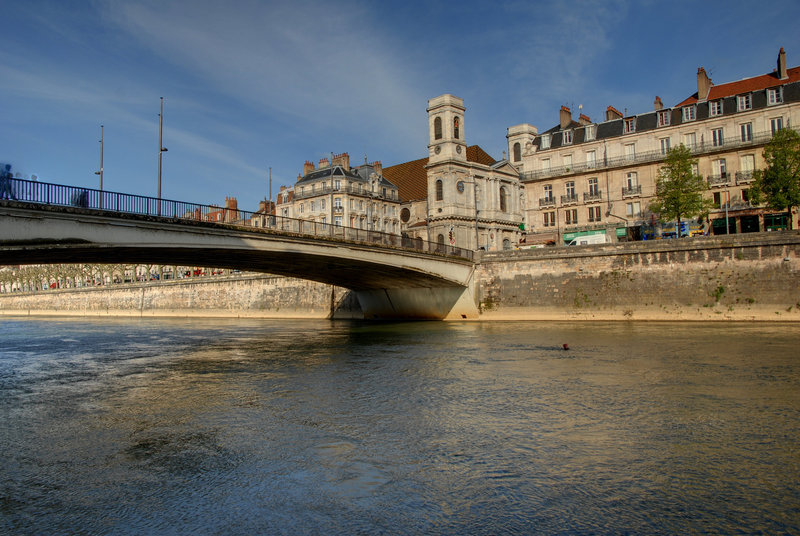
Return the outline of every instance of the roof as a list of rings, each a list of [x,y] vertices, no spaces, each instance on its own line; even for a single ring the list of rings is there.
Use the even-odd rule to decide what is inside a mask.
[[[800,81],[800,66],[787,69],[787,79],[779,80],[777,72],[770,73],[733,82],[717,85],[712,85],[710,89],[707,101],[711,101],[727,97],[738,95]],[[679,107],[697,103],[699,101],[697,92],[677,105]]]
[[[428,195],[427,186],[427,171],[428,157],[384,168],[381,174],[398,187],[399,198],[403,202],[425,199]],[[488,166],[494,165],[497,161],[477,145],[467,147],[466,153],[467,161]]]

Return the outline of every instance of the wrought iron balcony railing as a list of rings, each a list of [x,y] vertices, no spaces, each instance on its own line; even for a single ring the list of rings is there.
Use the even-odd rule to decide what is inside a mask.
[[[729,173],[723,173],[719,175],[708,175],[707,180],[709,187],[715,187],[730,186],[731,181]]]
[[[642,185],[634,185],[632,186],[622,188],[622,197],[629,197],[640,196],[642,191]]]
[[[588,192],[583,194],[583,198],[584,202],[597,201],[601,201],[602,199],[602,190],[598,190],[594,192]]]
[[[751,171],[739,171],[735,173],[735,180],[737,185],[743,184],[747,184],[751,183],[754,179],[754,173],[751,169]]]

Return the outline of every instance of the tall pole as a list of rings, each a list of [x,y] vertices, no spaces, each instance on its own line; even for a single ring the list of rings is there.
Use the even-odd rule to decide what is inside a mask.
[[[103,130],[105,126],[101,125],[100,153],[100,170],[94,174],[99,175],[99,187],[100,193],[99,208],[103,209],[103,165],[104,141]]]
[[[269,167],[269,196],[268,213],[271,213],[272,209],[272,184],[271,171],[271,167]]]
[[[163,145],[163,97],[160,97],[159,129],[159,140],[158,163],[158,215],[161,215],[161,189],[162,159],[162,153],[168,151]]]

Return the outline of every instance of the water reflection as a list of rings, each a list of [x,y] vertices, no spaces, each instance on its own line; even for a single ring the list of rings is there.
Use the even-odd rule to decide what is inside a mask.
[[[209,534],[294,533],[481,534],[798,532],[798,440],[800,396],[795,347],[800,328],[790,325],[451,323],[370,324],[308,321],[195,320],[2,321],[4,345],[0,353],[0,406],[5,424],[0,443],[7,459],[1,472],[0,508],[6,533],[186,533]]]

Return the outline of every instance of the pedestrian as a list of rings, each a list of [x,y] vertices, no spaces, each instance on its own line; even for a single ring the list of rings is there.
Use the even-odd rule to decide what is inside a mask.
[[[10,170],[12,165],[6,164],[4,168],[0,173],[0,199],[7,199],[18,200],[14,193],[11,183],[11,178],[12,178]]]

